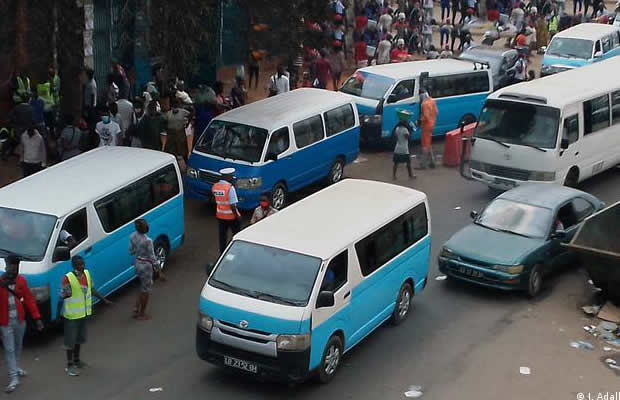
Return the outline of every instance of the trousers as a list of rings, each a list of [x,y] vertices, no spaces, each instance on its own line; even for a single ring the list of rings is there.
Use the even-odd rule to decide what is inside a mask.
[[[226,248],[228,244],[228,231],[230,228],[233,236],[240,231],[240,221],[237,219],[232,220],[228,220],[218,219],[219,239],[220,254],[222,254]]]
[[[2,336],[2,340],[9,377],[10,378],[14,378],[18,376],[19,366],[19,362],[22,350],[23,339],[26,325],[25,321],[20,323],[17,319],[9,320],[9,325],[0,327],[0,331]]]

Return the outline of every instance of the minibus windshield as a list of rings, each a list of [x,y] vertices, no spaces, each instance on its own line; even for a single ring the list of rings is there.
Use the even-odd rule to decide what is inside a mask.
[[[493,230],[505,232],[533,238],[541,238],[545,237],[551,224],[552,214],[550,209],[530,205],[511,201],[504,199],[496,199],[487,207],[479,218],[474,222],[477,224]]]
[[[482,110],[475,134],[476,137],[494,140],[507,144],[513,144],[552,149],[556,147],[560,111],[555,108],[526,103],[496,100],[488,100]]]
[[[394,80],[390,78],[361,71],[358,71],[347,80],[341,89],[342,92],[348,94],[356,96],[375,100],[379,100],[383,98],[388,90],[394,82]]]
[[[29,261],[41,261],[45,254],[53,230],[57,220],[54,216],[0,207],[0,258],[12,254],[19,256],[22,260]]]
[[[253,163],[260,161],[267,136],[267,130],[242,124],[219,120],[215,120],[210,124],[201,137],[196,146],[196,150],[209,154],[234,160],[239,160]]]
[[[564,57],[568,58],[589,59],[592,57],[592,51],[594,42],[590,40],[570,38],[555,37],[551,42],[547,50],[546,54],[552,56]]]
[[[215,271],[209,281],[209,285],[223,290],[274,303],[301,307],[307,305],[316,277],[321,265],[321,259],[285,250],[242,241],[234,241],[217,266]]]

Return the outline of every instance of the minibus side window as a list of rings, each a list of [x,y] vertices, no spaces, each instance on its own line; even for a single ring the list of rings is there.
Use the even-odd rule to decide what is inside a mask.
[[[609,127],[610,116],[609,97],[608,94],[583,102],[584,124],[584,135],[590,134],[605,128]]]
[[[620,89],[619,91],[613,92],[612,95],[612,116],[613,124],[620,122]]]
[[[608,36],[607,36],[602,39],[603,51],[605,53],[609,52],[612,48],[612,42],[610,37]]]
[[[390,96],[389,95],[388,103],[393,103],[409,98],[413,97],[414,93],[415,81],[416,80],[412,79],[411,80],[407,80],[399,82],[393,90]]]
[[[293,131],[295,136],[295,140],[298,148],[302,148],[312,144],[321,140],[324,138],[324,132],[322,119],[320,115],[316,115],[302,121],[298,122],[293,125]]]
[[[61,230],[71,235],[73,241],[64,243],[60,237],[58,245],[64,245],[73,248],[86,240],[88,236],[87,212],[85,207],[66,218]]]
[[[579,118],[577,114],[564,118],[563,135],[563,139],[567,139],[569,144],[571,144],[577,141],[579,137]]]
[[[355,246],[363,276],[367,276],[427,235],[428,231],[428,224],[425,205],[421,204],[392,221],[387,225],[358,242]]]
[[[117,229],[144,214],[169,199],[179,194],[179,186],[175,169],[173,165],[169,165],[156,172],[129,185],[95,203],[95,208],[105,231],[109,233]]]
[[[290,145],[290,140],[289,131],[288,127],[284,127],[272,133],[268,147],[266,155],[266,160],[267,160],[273,157],[276,157],[284,152],[289,149]]]
[[[334,292],[341,288],[347,281],[348,263],[348,251],[346,250],[331,260],[327,268],[320,290]]]
[[[347,104],[329,111],[324,114],[325,121],[327,134],[328,137],[352,128],[355,124],[355,115],[351,104]]]

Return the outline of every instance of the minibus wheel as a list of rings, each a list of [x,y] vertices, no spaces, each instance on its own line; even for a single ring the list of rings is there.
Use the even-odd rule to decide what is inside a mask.
[[[334,163],[330,169],[328,176],[328,184],[334,184],[340,181],[344,176],[344,163],[342,159],[338,158]]]
[[[329,383],[335,375],[341,363],[343,354],[343,344],[341,338],[337,335],[333,335],[326,345],[319,369],[319,373],[318,377],[320,382],[324,384]]]
[[[160,263],[160,267],[158,271],[154,273],[153,279],[159,279],[159,271],[164,270],[167,265],[168,258],[169,254],[169,247],[166,241],[159,237],[154,243],[153,247],[154,251],[156,257]]]
[[[570,169],[565,179],[564,185],[571,188],[576,188],[578,184],[579,178],[579,171],[575,168],[571,168],[573,169]]]
[[[284,184],[280,182],[280,183],[276,184],[273,189],[271,195],[271,204],[275,209],[280,210],[285,206],[286,202],[287,192],[286,188]]]
[[[391,320],[394,325],[398,325],[404,321],[408,316],[410,312],[411,307],[411,303],[413,296],[413,290],[411,285],[407,282],[404,282],[399,291],[394,310],[392,314]]]

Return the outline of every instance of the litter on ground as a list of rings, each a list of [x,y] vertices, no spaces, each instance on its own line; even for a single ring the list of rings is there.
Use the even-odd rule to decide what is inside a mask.
[[[531,371],[529,367],[520,367],[519,372],[523,375],[530,375]]]

